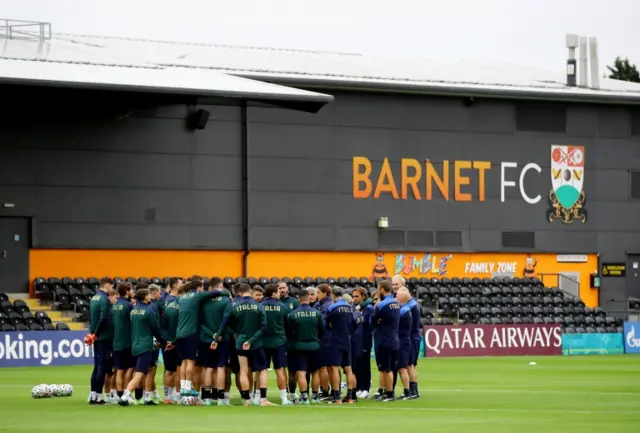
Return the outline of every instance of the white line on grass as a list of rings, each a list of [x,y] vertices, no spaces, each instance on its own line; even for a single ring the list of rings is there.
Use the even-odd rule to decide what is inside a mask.
[[[492,389],[470,388],[466,389],[441,387],[423,386],[420,390],[422,394],[437,393],[504,393],[527,394],[584,394],[585,392],[591,395],[609,395],[632,396],[640,396],[640,392],[617,392],[581,390],[534,390],[512,389]],[[36,386],[38,384],[1,384],[0,389],[5,388],[24,388]],[[84,389],[89,388],[89,385],[72,385],[77,389]],[[234,390],[231,395],[234,396]]]

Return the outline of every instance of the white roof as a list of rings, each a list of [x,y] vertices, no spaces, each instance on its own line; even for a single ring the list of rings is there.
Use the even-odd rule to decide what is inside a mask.
[[[53,40],[41,43],[37,41],[16,39],[4,40],[0,39],[0,82],[23,83],[98,88],[116,88],[124,90],[149,91],[159,91],[166,93],[190,94],[200,96],[217,96],[258,99],[266,101],[298,101],[320,103],[330,102],[333,97],[313,92],[235,76],[211,69],[202,69],[173,67],[145,62],[134,56],[121,56],[112,50],[85,44],[62,40]]]
[[[453,94],[488,95],[527,98],[540,98],[603,102],[640,103],[640,84],[621,81],[600,77],[600,90],[565,86],[566,77],[563,65],[559,65],[556,71],[544,70],[504,63],[480,63],[461,60],[455,61],[419,58],[393,58],[359,54],[271,48],[188,43],[83,35],[66,34],[60,33],[53,36],[54,41],[68,41],[100,47],[111,52],[133,57],[155,64],[201,69],[212,69],[240,76],[272,80],[279,83],[291,83],[339,88],[343,87]]]
[[[129,70],[142,69],[139,73],[127,72],[127,79],[149,82],[152,76],[165,77],[169,87],[185,87],[182,76],[195,80],[189,86],[205,88],[212,76],[206,75],[213,72],[306,87],[351,88],[407,92],[523,98],[640,104],[640,84],[600,78],[600,89],[569,87],[564,84],[566,78],[561,64],[555,72],[503,63],[482,64],[465,61],[446,61],[435,59],[400,59],[350,53],[344,53],[159,41],[58,33],[54,33],[52,39],[44,43],[12,40],[3,48],[0,42],[0,58],[27,58],[40,61],[75,64],[108,65],[108,71],[120,66]],[[327,98],[327,95],[306,94],[305,97]],[[87,75],[78,73],[80,79],[87,79]],[[4,68],[0,67],[0,78]]]

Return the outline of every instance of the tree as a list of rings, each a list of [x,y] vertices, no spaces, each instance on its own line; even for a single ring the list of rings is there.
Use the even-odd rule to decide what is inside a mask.
[[[618,56],[615,60],[613,67],[607,66],[610,72],[609,78],[625,81],[635,82],[640,83],[640,74],[635,64],[630,63],[626,57],[624,60],[619,57]]]

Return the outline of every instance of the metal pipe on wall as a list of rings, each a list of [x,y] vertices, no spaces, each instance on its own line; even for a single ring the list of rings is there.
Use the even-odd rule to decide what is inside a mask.
[[[241,146],[242,168],[241,174],[242,178],[242,236],[243,250],[242,273],[244,277],[248,277],[248,257],[250,253],[249,236],[249,194],[248,190],[249,184],[249,175],[248,144],[249,140],[248,129],[248,110],[246,102],[244,101],[240,105],[241,115]]]

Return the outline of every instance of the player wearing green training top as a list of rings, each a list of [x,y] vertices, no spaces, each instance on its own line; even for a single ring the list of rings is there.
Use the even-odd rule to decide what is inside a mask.
[[[176,342],[178,351],[178,355],[182,361],[180,371],[180,395],[198,396],[199,392],[192,389],[199,339],[199,314],[201,303],[210,298],[219,295],[220,291],[204,291],[204,286],[202,280],[193,280],[186,284],[185,292],[179,299],[179,312],[178,327],[176,333]]]
[[[308,393],[308,382],[306,376],[307,371],[312,372],[312,386],[313,398],[312,403],[318,403],[319,375],[320,361],[317,355],[321,345],[320,340],[324,332],[324,326],[321,312],[309,306],[309,294],[307,290],[301,290],[298,295],[301,306],[290,313],[287,318],[288,339],[291,344],[293,365],[288,366],[296,374],[301,394],[301,404],[309,404]]]
[[[217,399],[217,391],[213,387],[215,380],[215,376],[217,372],[216,351],[210,347],[213,340],[213,334],[219,329],[226,304],[222,302],[222,297],[210,298],[201,303],[199,315],[200,319],[199,332],[199,342],[197,358],[197,365],[201,366],[203,370],[203,377],[201,391],[201,400],[207,405],[212,405],[213,399]],[[209,290],[215,290],[219,291],[223,289],[222,279],[214,277],[210,279],[208,286]]]
[[[133,308],[130,300],[133,288],[130,282],[122,282],[117,285],[118,299],[111,309],[111,318],[114,328],[113,351],[113,355],[116,372],[116,388],[118,397],[122,396],[126,385],[132,378],[134,369],[133,358],[131,352],[131,328],[130,313]]]
[[[224,335],[229,321],[233,319],[233,328],[237,335],[236,340],[236,346],[240,368],[239,375],[240,379],[241,393],[245,406],[251,406],[250,391],[250,380],[251,370],[259,372],[260,401],[260,406],[268,406],[272,404],[266,399],[267,385],[267,369],[265,357],[262,345],[262,336],[267,326],[265,312],[261,305],[254,301],[251,297],[251,289],[249,285],[244,283],[237,286],[237,295],[232,306],[225,313],[219,330],[214,336],[214,341],[211,347],[217,348],[218,336]]]
[[[150,305],[150,295],[148,289],[140,289],[136,291],[136,305],[130,314],[132,335],[132,354],[136,359],[135,373],[118,403],[124,407],[135,402],[134,398],[131,396],[131,392],[142,385],[145,376],[149,370],[153,362],[154,338],[162,344],[163,340],[159,330],[156,309]],[[156,405],[155,401],[151,397],[152,386],[145,385],[144,400],[144,405]],[[165,349],[170,350],[172,345],[168,345]]]
[[[289,291],[288,283],[282,280],[277,283],[278,293],[278,297],[281,302],[291,311],[299,307],[300,303],[295,297],[290,296]],[[288,379],[289,397],[289,401],[295,401],[295,396],[296,384],[297,384],[295,372],[289,370],[287,374]],[[288,358],[288,363],[290,363],[290,355]]]
[[[277,298],[279,295],[277,286],[272,284],[267,284],[265,292],[265,297],[261,305],[265,312],[267,323],[267,327],[262,339],[266,357],[267,367],[273,363],[273,367],[276,372],[277,386],[280,391],[281,403],[284,405],[294,404],[287,398],[287,377],[285,371],[287,364],[287,357],[286,346],[287,342],[286,329],[286,319],[291,310]]]
[[[110,304],[107,292],[113,291],[113,281],[109,278],[105,277],[100,280],[100,288],[90,300],[89,308],[90,318],[89,333],[85,338],[85,344],[94,345],[94,366],[91,377],[91,384],[89,404],[94,405],[101,405],[106,404],[102,398],[102,393],[106,375],[111,373],[111,358],[113,334],[113,328],[110,322]]]
[[[179,309],[178,298],[182,293],[177,284],[170,284],[168,294],[164,297],[163,301],[158,307],[161,312],[161,323],[160,330],[164,340],[168,343],[171,343],[172,350],[163,350],[163,360],[165,372],[163,377],[164,393],[164,404],[173,404],[177,403],[180,380],[176,373],[180,362],[175,346],[176,338],[176,334],[179,318]]]

